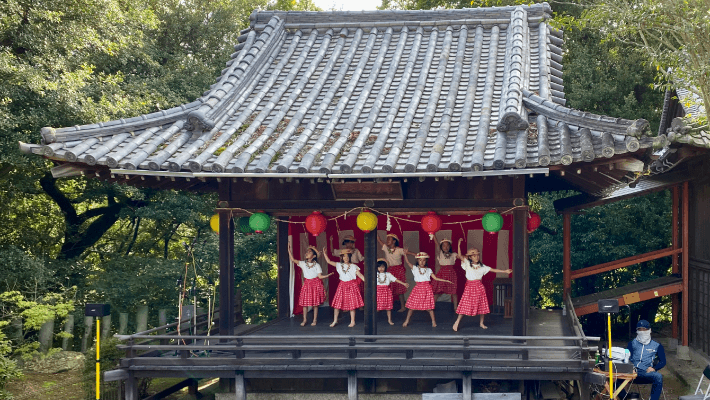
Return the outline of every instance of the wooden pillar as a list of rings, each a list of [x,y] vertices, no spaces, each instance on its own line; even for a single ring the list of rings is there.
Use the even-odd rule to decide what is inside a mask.
[[[679,248],[679,228],[678,224],[679,220],[678,216],[679,202],[679,186],[674,186],[672,190],[672,248],[675,250]],[[679,293],[672,294],[672,339],[678,339],[680,319],[680,302]],[[675,274],[679,273],[678,254],[672,254],[672,273]]]
[[[235,400],[246,400],[247,396],[246,393],[246,389],[244,377],[244,371],[236,371],[235,378]]]
[[[233,335],[234,331],[234,318],[233,314],[235,306],[235,289],[234,266],[234,223],[229,212],[221,212],[219,215],[219,260],[220,266],[219,297],[220,301],[219,312],[219,335]],[[223,187],[229,184],[230,180],[223,180],[220,184],[220,198],[222,198]]]
[[[525,291],[525,286],[526,268],[528,255],[527,240],[527,221],[528,209],[518,209],[513,212],[513,274],[512,278],[513,282],[513,335],[523,336],[526,335],[526,315],[527,313],[525,309],[527,293]]]
[[[290,306],[290,297],[289,282],[291,265],[288,253],[288,241],[289,237],[288,230],[288,223],[279,221],[277,227],[277,261],[278,265],[277,276],[277,295],[278,317],[290,317],[291,313]]]
[[[689,312],[689,301],[688,297],[689,279],[689,182],[683,182],[682,209],[682,280],[683,284],[682,299],[682,346],[688,346]]]
[[[465,370],[462,374],[462,400],[472,400],[472,373]]]
[[[358,394],[357,375],[356,371],[348,371],[348,380],[347,384],[348,390],[348,400],[358,400]]]
[[[138,391],[138,384],[137,379],[132,371],[128,370],[128,378],[125,384],[125,400],[139,400]]]
[[[571,214],[565,213],[563,216],[563,297],[564,295],[563,302],[567,297],[571,297]]]
[[[364,257],[365,267],[365,297],[364,301],[365,305],[364,314],[365,319],[364,324],[364,335],[377,335],[377,297],[376,288],[377,270],[376,266],[377,250],[377,229],[364,234],[365,244],[365,253]]]

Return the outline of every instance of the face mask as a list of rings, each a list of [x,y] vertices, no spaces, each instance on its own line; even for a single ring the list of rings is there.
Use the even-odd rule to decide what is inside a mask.
[[[651,342],[651,331],[650,329],[646,331],[637,331],[637,339],[641,344],[645,345]]]

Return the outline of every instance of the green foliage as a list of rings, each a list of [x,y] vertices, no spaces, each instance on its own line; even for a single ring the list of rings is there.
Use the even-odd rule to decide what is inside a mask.
[[[115,369],[119,366],[120,359],[125,356],[125,352],[117,347],[122,344],[118,339],[112,338],[102,339],[100,345],[100,369],[103,372]],[[95,393],[96,349],[95,345],[86,351],[82,375],[84,379],[82,383],[84,390],[86,400],[92,400],[96,398]],[[138,378],[138,392],[139,398],[144,398],[148,396],[148,392],[152,379],[150,378]]]
[[[271,227],[262,234],[245,235],[241,234],[236,236],[235,247],[235,276],[237,287],[241,290],[243,302],[243,313],[248,323],[261,323],[276,318],[276,282],[277,270],[276,247],[276,223],[272,222]]]
[[[10,341],[6,337],[4,333],[0,330],[0,395],[0,400],[8,400],[12,399],[12,395],[5,390],[5,385],[10,381],[14,379],[20,378],[22,374],[15,361],[8,357],[12,350]],[[0,325],[1,329],[2,325]]]

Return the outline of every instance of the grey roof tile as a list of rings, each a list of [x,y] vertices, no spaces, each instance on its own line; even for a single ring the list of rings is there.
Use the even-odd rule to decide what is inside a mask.
[[[565,107],[562,67],[562,32],[548,26],[549,6],[539,4],[530,6],[424,11],[331,12],[325,13],[268,11],[251,14],[251,28],[240,33],[235,51],[216,83],[200,99],[180,107],[126,119],[58,129],[43,128],[43,146],[29,145],[31,152],[91,165],[104,163],[112,168],[205,172],[294,172],[303,173],[440,172],[545,166],[591,160],[653,145],[646,137],[647,123],[579,112]]]

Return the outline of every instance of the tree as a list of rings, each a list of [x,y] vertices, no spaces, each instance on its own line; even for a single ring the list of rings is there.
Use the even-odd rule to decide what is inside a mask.
[[[704,105],[710,104],[710,47],[707,42],[710,35],[710,18],[708,14],[710,7],[707,0],[666,1],[660,0],[597,1],[585,11],[581,23],[601,30],[608,38],[617,40],[639,49],[644,53],[666,80],[665,86],[683,87],[696,94]],[[689,115],[685,117],[693,127],[691,133],[709,132],[707,115]],[[694,101],[688,98],[689,105]]]

